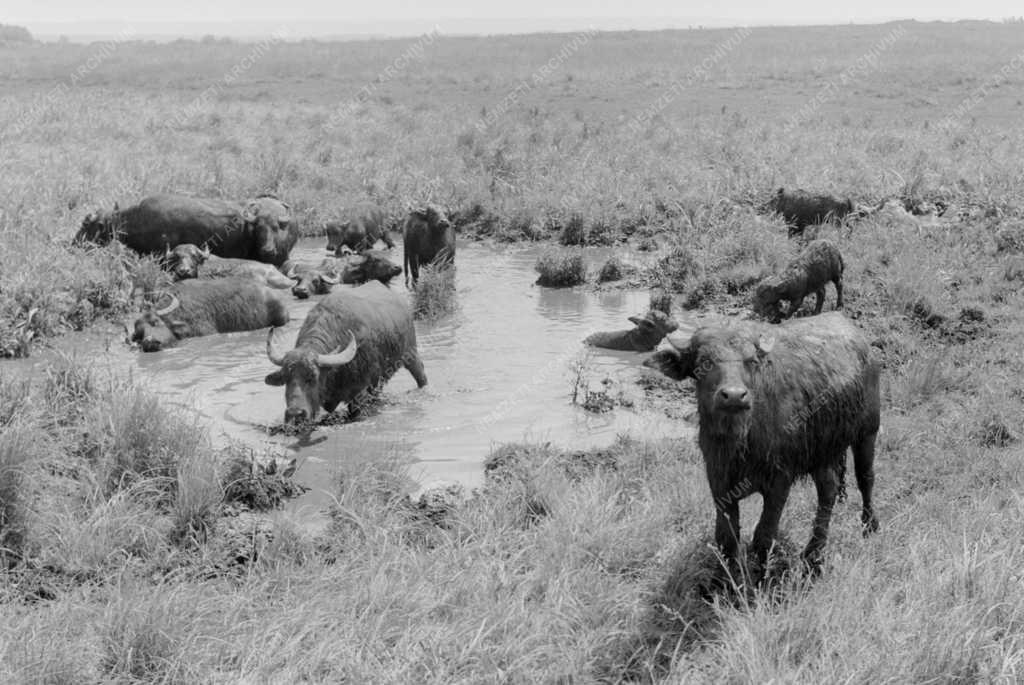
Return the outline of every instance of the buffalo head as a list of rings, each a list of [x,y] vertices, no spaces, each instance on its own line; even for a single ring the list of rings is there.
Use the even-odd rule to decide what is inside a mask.
[[[379,250],[364,250],[359,254],[346,257],[340,273],[341,282],[348,284],[361,284],[375,279],[387,285],[390,280],[402,273],[402,268],[391,261],[385,253]]]
[[[714,435],[745,438],[754,401],[752,389],[755,385],[754,376],[773,348],[774,339],[728,328],[702,328],[692,333],[680,332],[667,336],[669,344],[644,361],[644,366],[655,369],[676,380],[691,378],[695,381],[702,430]]]
[[[329,293],[334,285],[340,282],[340,278],[336,272],[335,266],[326,261],[316,268],[292,264],[285,275],[294,281],[292,288],[292,294],[299,299],[306,299],[311,295],[321,295]]]
[[[669,333],[674,331],[678,328],[678,324],[666,314],[659,310],[651,310],[642,316],[632,316],[628,318],[637,328],[638,334],[647,345],[647,349],[652,349]]]
[[[339,222],[330,222],[325,225],[325,231],[328,241],[326,248],[329,253],[333,254],[337,254],[343,247],[347,247],[349,231],[351,226],[351,221],[345,221]]]
[[[170,302],[162,308],[157,308],[153,305],[149,305],[136,320],[129,341],[139,343],[143,352],[155,352],[187,335],[187,323],[176,318],[169,316],[178,309],[180,304],[176,296],[170,294]]]
[[[168,269],[174,276],[176,280],[181,280],[198,277],[198,269],[211,255],[209,248],[201,249],[193,244],[181,244],[172,249],[168,246],[165,255],[165,263]]]
[[[255,253],[259,261],[279,266],[286,260],[298,237],[298,232],[288,205],[270,196],[261,196],[246,203],[241,216],[254,237],[256,248]]]
[[[425,224],[431,234],[441,235],[453,226],[444,209],[435,204],[428,204],[410,211],[409,218],[420,224]]]
[[[118,212],[116,203],[113,211],[99,210],[87,214],[73,240],[73,244],[93,243],[102,245],[111,242],[115,236]]]
[[[271,328],[267,341],[267,355],[270,361],[281,368],[265,376],[265,383],[272,386],[285,386],[286,409],[285,414],[285,422],[293,425],[302,424],[315,418],[321,406],[321,388],[324,372],[352,362],[359,348],[353,333],[349,332],[349,342],[345,348],[338,347],[334,352],[327,354],[318,353],[305,347],[298,347],[283,354],[278,348],[279,344],[275,335],[276,328]]]
[[[752,300],[752,309],[758,314],[772,321],[777,321],[781,318],[782,314],[779,304],[783,298],[780,292],[781,282],[777,275],[766,278],[757,285]]]

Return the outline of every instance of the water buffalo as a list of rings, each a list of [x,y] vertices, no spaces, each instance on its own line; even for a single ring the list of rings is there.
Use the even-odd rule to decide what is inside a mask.
[[[831,312],[812,319],[796,319],[777,325],[747,321],[669,334],[668,345],[643,362],[673,379],[691,378],[695,380],[699,419],[699,442],[716,511],[715,540],[730,560],[738,559],[739,531],[739,501],[754,492],[762,494],[764,505],[751,545],[762,562],[777,536],[779,521],[794,479],[810,474],[817,488],[818,506],[811,537],[802,555],[811,568],[817,568],[827,537],[832,509],[845,475],[846,447],[852,447],[857,482],[862,498],[861,520],[865,534],[879,529],[872,502],[874,446],[880,423],[879,363],[863,332],[840,313]]]
[[[130,341],[139,343],[144,352],[156,352],[180,339],[229,332],[253,330],[269,326],[283,326],[289,318],[286,306],[273,289],[247,278],[232,277],[209,280],[188,280],[177,282],[167,290],[170,302],[162,308],[149,307],[134,323],[134,330],[129,332]]]
[[[394,243],[386,227],[385,216],[381,209],[372,203],[360,203],[346,210],[345,215],[340,221],[326,223],[325,230],[328,240],[327,251],[340,256],[340,250],[344,246],[355,252],[373,248],[378,240],[383,240],[388,249],[394,248]]]
[[[781,273],[765,278],[756,288],[753,300],[753,307],[756,312],[773,320],[782,318],[780,302],[785,299],[789,304],[785,317],[791,317],[801,307],[804,297],[812,293],[816,294],[815,314],[820,314],[824,301],[826,284],[831,281],[835,285],[837,295],[836,308],[843,308],[843,282],[844,262],[838,249],[830,240],[820,239],[812,241]]]
[[[386,254],[378,250],[365,250],[359,254],[350,254],[343,257],[324,259],[318,267],[303,266],[295,264],[286,265],[285,276],[293,281],[292,292],[295,297],[305,300],[311,294],[327,294],[337,283],[352,284],[362,284],[375,279],[387,285],[390,280],[402,272],[401,268],[389,260]]]
[[[186,243],[209,247],[213,254],[222,257],[253,259],[277,266],[284,262],[298,238],[298,231],[288,205],[270,196],[261,196],[242,204],[219,199],[208,199],[165,194],[151,196],[128,208],[88,214],[73,242],[107,243],[115,238],[137,252],[145,254],[163,254],[167,248]]]
[[[584,340],[585,344],[606,349],[634,351],[640,352],[653,350],[665,335],[677,329],[678,324],[666,314],[659,310],[652,310],[641,316],[632,316],[628,319],[635,325],[634,329],[593,333]]]
[[[274,328],[268,334],[267,353],[270,361],[281,368],[269,374],[264,381],[270,386],[286,386],[285,422],[294,425],[313,420],[321,407],[331,413],[340,403],[346,403],[349,417],[358,415],[364,400],[373,396],[400,367],[407,368],[421,388],[428,383],[418,352],[411,310],[406,298],[378,282],[371,282],[352,289],[330,294],[318,303],[307,316],[299,332],[295,348],[285,353],[279,350]]]
[[[281,289],[292,287],[293,281],[272,265],[247,259],[223,258],[212,255],[210,249],[202,249],[192,244],[177,245],[173,250],[168,249],[165,254],[165,264],[177,281],[193,278],[208,279],[235,276],[245,277],[265,284],[272,288]]]
[[[418,280],[420,266],[432,263],[454,263],[456,245],[454,228],[443,209],[435,205],[428,205],[422,208],[412,210],[406,218],[403,227],[404,253],[404,262],[407,287],[411,281],[414,286]]]
[[[847,216],[855,213],[854,204],[850,199],[842,200],[830,194],[813,194],[801,189],[786,192],[782,186],[767,204],[768,209],[781,215],[789,227],[788,232],[790,237],[802,234],[806,226],[828,222],[839,222]]]

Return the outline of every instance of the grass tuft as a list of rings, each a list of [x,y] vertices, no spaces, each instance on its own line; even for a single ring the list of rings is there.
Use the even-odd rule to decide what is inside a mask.
[[[540,274],[536,282],[540,286],[553,287],[567,287],[583,284],[586,280],[586,268],[582,253],[578,251],[567,250],[547,249],[540,256],[535,265],[535,270]]]
[[[413,295],[413,310],[415,318],[430,321],[435,320],[450,314],[456,310],[457,306],[455,283],[455,269],[449,266],[426,265],[420,271],[420,276]]]
[[[624,276],[627,270],[626,265],[616,256],[611,256],[603,263],[598,272],[597,279],[598,283],[617,281],[621,280]]]

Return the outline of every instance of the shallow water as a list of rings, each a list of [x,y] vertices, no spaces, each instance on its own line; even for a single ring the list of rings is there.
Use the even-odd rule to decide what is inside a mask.
[[[268,434],[266,427],[283,421],[284,389],[265,385],[264,376],[275,369],[265,355],[266,330],[189,339],[158,353],[142,354],[115,342],[105,354],[112,365],[128,369],[170,401],[194,409],[212,425],[215,439],[238,439],[262,452],[267,446],[300,457],[298,480],[313,489],[293,506],[319,508],[329,495],[335,465],[346,458],[405,453],[417,460],[409,472],[420,481],[457,480],[471,487],[482,480],[482,462],[496,443],[521,440],[550,441],[560,446],[578,448],[612,443],[616,434],[681,435],[692,429],[653,410],[646,410],[635,383],[644,354],[589,349],[580,343],[589,332],[630,327],[627,317],[647,310],[648,292],[623,290],[548,289],[533,285],[539,248],[497,247],[461,244],[457,257],[457,313],[433,324],[417,323],[419,347],[429,383],[420,390],[406,370],[400,370],[385,387],[382,406],[361,420],[342,425],[320,427],[308,438]],[[612,390],[638,401],[634,406],[597,414],[572,403],[570,397],[580,363],[591,390],[602,389],[602,380],[610,377]],[[320,298],[299,301],[289,298],[292,321],[284,329],[290,347],[304,317]],[[323,238],[301,240],[291,256],[302,261],[318,261],[325,255]],[[597,250],[587,253],[595,262],[608,253]],[[392,259],[401,264],[401,249],[396,247]],[[393,287],[405,292],[400,276]]]

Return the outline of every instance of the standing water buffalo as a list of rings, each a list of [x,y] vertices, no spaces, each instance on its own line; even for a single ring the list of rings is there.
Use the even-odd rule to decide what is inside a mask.
[[[414,286],[418,280],[420,266],[432,263],[453,263],[455,256],[455,233],[453,225],[441,208],[435,205],[428,205],[423,208],[412,210],[405,220],[403,227],[404,251],[404,262],[407,287],[411,281]]]
[[[854,213],[854,205],[850,199],[842,200],[830,194],[812,194],[801,189],[787,192],[781,186],[775,195],[767,204],[767,208],[781,215],[789,227],[788,236],[802,235],[806,226],[828,222],[839,222],[847,216]]]
[[[144,353],[157,351],[181,339],[228,332],[253,330],[269,326],[282,326],[290,319],[284,303],[269,287],[245,278],[233,277],[210,280],[187,280],[176,283],[168,289],[170,303],[159,309],[151,307],[134,322],[134,330],[129,333],[130,342],[139,342]]]
[[[287,205],[270,196],[261,196],[244,204],[217,199],[206,199],[164,194],[147,197],[136,205],[120,210],[115,206],[114,212],[101,212],[88,215],[74,239],[76,243],[86,242],[107,243],[115,238],[137,252],[145,254],[163,254],[167,248],[187,243],[208,247],[216,256],[251,259],[279,266],[284,262],[298,238],[298,231]]]
[[[208,279],[236,276],[244,277],[263,283],[272,288],[281,289],[292,287],[293,281],[272,265],[247,259],[223,258],[212,255],[209,249],[202,249],[192,244],[183,244],[165,252],[165,264],[177,281],[193,278]]]
[[[349,290],[329,294],[311,310],[301,328],[294,349],[285,353],[277,349],[274,329],[268,334],[267,353],[270,361],[281,368],[265,377],[267,385],[286,386],[285,423],[300,424],[315,418],[320,408],[331,413],[340,403],[346,403],[350,418],[359,414],[362,399],[374,394],[401,367],[407,368],[421,388],[428,383],[418,352],[411,310],[405,297],[377,282],[371,282]]]
[[[340,221],[326,223],[325,230],[328,240],[327,251],[338,255],[343,245],[355,252],[373,248],[377,240],[383,240],[389,250],[395,246],[387,230],[384,213],[373,203],[360,203],[346,210],[345,215]]]
[[[678,324],[666,314],[659,310],[652,310],[641,316],[629,316],[629,321],[636,325],[634,329],[593,333],[584,340],[586,344],[596,347],[609,349],[641,352],[653,350],[667,334],[677,329]]]
[[[818,504],[812,534],[802,556],[811,568],[816,570],[827,537],[832,509],[843,481],[847,447],[852,447],[857,482],[862,498],[861,520],[865,535],[879,528],[872,504],[874,445],[880,423],[879,364],[865,336],[841,313],[829,313],[819,317],[789,321],[780,325],[739,322],[731,326],[702,327],[689,334],[669,334],[670,348],[660,350],[643,363],[674,379],[695,379],[699,418],[699,442],[716,511],[715,540],[730,560],[738,559],[739,532],[739,501],[757,491],[765,503],[751,545],[762,562],[777,536],[780,517],[795,479],[810,474],[817,488]]]
[[[811,293],[816,294],[815,314],[820,314],[824,301],[826,284],[831,281],[835,285],[837,295],[836,308],[843,308],[843,282],[844,262],[838,249],[830,240],[820,239],[811,242],[782,272],[764,279],[756,288],[753,300],[753,308],[757,313],[775,320],[782,317],[780,303],[784,299],[790,303],[785,317],[791,317],[801,307],[804,297]]]
[[[337,283],[352,284],[362,284],[375,279],[387,285],[390,280],[401,273],[402,269],[388,259],[387,255],[379,250],[364,250],[360,255],[349,254],[343,257],[324,259],[318,267],[310,267],[293,264],[287,264],[283,267],[286,277],[294,282],[292,292],[295,297],[305,300],[311,294],[327,294]]]

